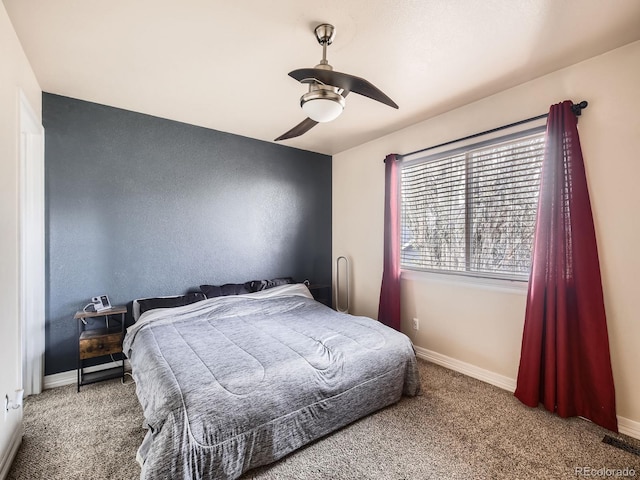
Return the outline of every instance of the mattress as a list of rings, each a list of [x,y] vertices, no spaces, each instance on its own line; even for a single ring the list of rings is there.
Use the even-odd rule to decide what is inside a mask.
[[[182,307],[147,311],[128,330],[124,342],[124,350],[131,363],[137,394],[143,409],[147,435],[138,452],[142,479],[214,478],[232,479],[255,467],[273,462],[304,445],[379,409],[399,401],[402,395],[417,395],[420,387],[415,356],[410,341],[406,336],[372,319],[339,313],[313,300],[305,285],[287,285],[252,294],[209,299]]]

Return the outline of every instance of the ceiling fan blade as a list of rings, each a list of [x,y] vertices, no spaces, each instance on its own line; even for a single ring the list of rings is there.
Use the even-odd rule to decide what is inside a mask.
[[[324,84],[344,89],[370,98],[394,108],[398,109],[398,105],[389,97],[368,81],[360,77],[355,76],[331,70],[315,68],[304,68],[290,72],[289,76],[301,82],[308,79],[316,79]]]
[[[319,123],[309,118],[306,118],[305,120],[277,138],[273,141],[279,141],[297,137],[305,133]]]

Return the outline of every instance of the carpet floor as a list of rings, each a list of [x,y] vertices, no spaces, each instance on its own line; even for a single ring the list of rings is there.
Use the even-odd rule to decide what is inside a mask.
[[[640,478],[640,456],[602,442],[606,433],[638,449],[640,441],[621,435],[615,435],[587,421],[576,418],[562,419],[543,410],[525,407],[508,392],[436,365],[419,360],[423,394],[414,398],[404,398],[398,403],[354,423],[295,452],[274,464],[248,472],[242,479],[340,480],[345,479],[397,480],[498,479],[561,479],[617,477]],[[126,384],[113,380],[84,387],[77,394],[75,385],[52,389],[26,399],[24,407],[24,438],[7,479],[139,479],[140,469],[135,460],[135,453],[144,436],[142,412],[136,397],[133,383],[128,376]]]

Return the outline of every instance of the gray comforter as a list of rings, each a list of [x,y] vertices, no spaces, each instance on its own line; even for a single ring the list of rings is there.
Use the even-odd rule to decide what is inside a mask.
[[[138,397],[143,408],[147,435],[138,453],[143,479],[161,479],[236,478],[249,469],[275,461],[305,444],[379,409],[398,401],[402,394],[413,396],[419,392],[419,379],[412,345],[406,336],[371,319],[338,313],[313,300],[304,285],[289,285],[249,295],[216,298],[183,307],[153,310],[145,313],[128,331],[124,343],[124,350],[130,360]]]

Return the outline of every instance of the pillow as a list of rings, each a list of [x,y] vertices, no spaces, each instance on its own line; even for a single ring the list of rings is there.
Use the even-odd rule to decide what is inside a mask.
[[[267,280],[267,286],[264,288],[267,289],[283,285],[295,283],[292,277],[285,277],[281,278],[276,278],[271,280]]]
[[[283,277],[281,278],[277,278],[270,280],[255,280],[245,283],[245,287],[251,292],[255,292],[264,290],[268,289],[282,285],[295,283],[291,277]]]
[[[139,313],[141,314],[149,310],[157,308],[170,308],[188,305],[206,299],[205,294],[198,292],[192,292],[184,295],[168,297],[162,297],[139,299],[137,301],[139,305]]]
[[[220,286],[208,285],[200,285],[200,289],[207,298],[213,298],[222,296],[237,295],[245,294],[250,292],[250,290],[246,288],[246,284],[225,284]]]
[[[250,292],[255,292],[263,290],[266,288],[266,280],[254,280],[245,283],[245,288]]]

